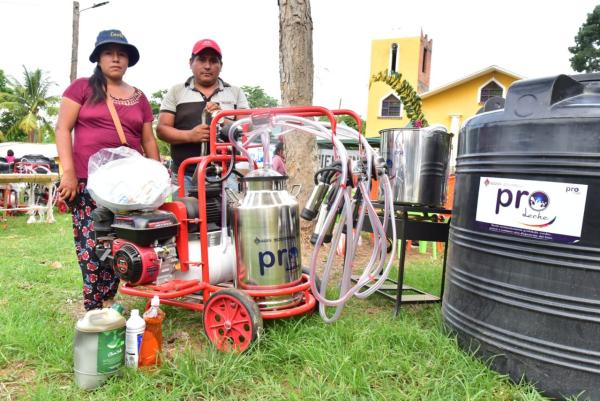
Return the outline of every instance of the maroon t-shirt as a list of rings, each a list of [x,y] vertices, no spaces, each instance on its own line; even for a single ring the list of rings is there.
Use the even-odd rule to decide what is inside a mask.
[[[120,140],[108,107],[105,101],[92,104],[88,101],[93,93],[88,83],[88,78],[80,78],[72,82],[62,95],[81,105],[74,128],[73,154],[75,171],[78,178],[88,178],[88,161],[91,155],[103,148],[113,148],[121,146]],[[146,97],[137,87],[133,96],[127,99],[113,99],[114,104],[129,146],[142,153],[141,141],[143,124],[153,120],[152,110]]]

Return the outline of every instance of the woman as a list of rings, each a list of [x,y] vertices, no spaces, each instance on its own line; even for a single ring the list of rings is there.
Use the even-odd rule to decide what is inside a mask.
[[[272,159],[272,169],[278,172],[282,175],[286,175],[286,171],[284,155],[284,145],[282,142],[278,142],[274,151]]]
[[[112,100],[123,129],[128,146],[153,159],[159,160],[159,153],[152,129],[153,116],[148,100],[141,91],[123,81],[123,77],[128,68],[136,64],[139,59],[139,53],[136,47],[130,44],[119,30],[107,30],[99,33],[89,60],[97,65],[91,78],[81,78],[73,81],[63,94],[56,130],[56,144],[63,171],[58,191],[60,197],[69,203],[73,217],[73,223],[76,251],[83,278],[84,308],[88,310],[102,308],[105,303],[111,303],[118,289],[119,280],[111,266],[100,262],[94,250],[95,238],[91,213],[96,207],[86,188],[88,172],[88,161],[91,155],[103,148],[114,148],[122,145],[107,104],[107,95]],[[71,132],[74,128],[74,137],[72,143]]]

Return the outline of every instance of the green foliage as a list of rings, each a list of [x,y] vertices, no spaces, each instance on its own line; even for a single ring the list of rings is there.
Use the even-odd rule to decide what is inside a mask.
[[[3,70],[0,69],[0,93],[4,93],[6,92],[10,93],[12,92],[8,86],[7,85],[7,79]]]
[[[161,104],[165,94],[167,93],[167,89],[163,89],[157,91],[152,94],[149,100],[155,120],[157,120],[160,109]],[[155,135],[159,150],[160,155],[170,155],[170,145],[166,142],[157,137],[155,132]],[[154,131],[155,131],[155,127],[153,127]]]
[[[170,154],[170,145],[166,142],[162,140],[155,135],[157,143],[159,150],[159,154],[165,156],[171,155]]]
[[[157,91],[152,94],[150,99],[149,102],[151,106],[153,115],[157,117],[159,113],[161,104],[165,94],[167,93],[167,89],[163,89]]]
[[[7,123],[11,124],[6,130],[6,140],[21,140],[26,139],[30,142],[42,142],[54,137],[53,129],[48,118],[56,115],[58,111],[57,105],[60,97],[48,96],[49,89],[54,83],[47,78],[39,68],[31,72],[24,66],[23,83],[10,77],[6,84],[7,88],[0,92],[0,111],[3,117],[7,114],[11,116],[8,121],[0,120],[0,124]]]
[[[592,72],[600,70],[600,4],[594,8],[593,13],[588,13],[586,22],[582,24],[575,39],[575,46],[568,48],[569,52],[574,56],[570,58],[571,66],[576,72]]]
[[[358,129],[358,127],[357,123],[353,117],[347,115],[343,115],[338,117],[337,121],[338,123],[342,123],[356,130]],[[366,125],[366,121],[361,119],[363,132],[367,132],[365,130]]]
[[[373,75],[370,80],[369,85],[375,82],[384,82],[393,89],[400,98],[404,107],[404,109],[413,127],[425,127],[429,125],[422,111],[421,104],[421,100],[414,89],[409,82],[402,78],[402,74],[395,72],[391,74],[386,70]]]
[[[357,130],[358,126],[357,122],[355,120],[352,116],[346,115],[338,115],[340,116],[336,116],[336,120],[337,124],[342,124],[354,129]],[[326,116],[322,116],[318,117],[318,121],[329,122],[329,118]],[[362,119],[361,118],[362,126],[362,133],[366,132],[366,121]]]
[[[278,106],[278,100],[266,94],[262,88],[258,86],[242,86],[241,88],[245,93],[249,103],[250,108],[269,108]]]
[[[15,126],[17,121],[15,116],[5,110],[0,109],[0,142],[6,141],[10,139],[8,136],[8,132],[11,127]],[[12,93],[12,90],[8,86],[8,82],[6,77],[4,71],[0,69],[0,94],[5,93]],[[25,133],[19,130],[24,139],[26,137]]]

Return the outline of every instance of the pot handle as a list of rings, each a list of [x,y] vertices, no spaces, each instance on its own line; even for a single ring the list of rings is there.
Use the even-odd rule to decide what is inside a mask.
[[[295,197],[296,197],[300,194],[302,186],[301,184],[296,184],[292,185],[292,190],[291,188],[290,194]],[[294,193],[295,189],[297,191]]]

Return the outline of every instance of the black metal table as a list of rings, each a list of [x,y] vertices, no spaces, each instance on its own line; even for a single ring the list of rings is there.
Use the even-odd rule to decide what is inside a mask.
[[[450,219],[439,218],[438,214],[450,215],[451,211],[447,209],[411,205],[395,204],[394,208],[396,213],[396,231],[397,239],[402,241],[398,269],[398,277],[397,281],[389,278],[376,292],[395,301],[394,317],[398,316],[402,304],[436,303],[442,300],[444,289],[444,280],[446,265]],[[436,242],[444,242],[444,248],[440,295],[436,296],[419,289],[404,284],[404,270],[407,240],[416,240]],[[372,228],[368,219],[365,219],[362,230],[372,232]],[[388,237],[392,236],[392,228],[388,226]],[[421,216],[412,216],[408,213],[419,213]],[[356,282],[359,276],[353,276],[352,280]],[[405,292],[410,294],[403,294]]]

